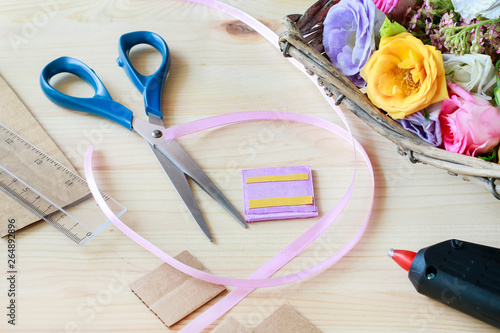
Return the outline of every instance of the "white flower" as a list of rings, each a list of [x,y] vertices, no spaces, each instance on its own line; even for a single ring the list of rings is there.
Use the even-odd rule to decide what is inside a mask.
[[[468,54],[461,56],[450,54],[442,54],[445,71],[447,81],[457,84],[468,92],[482,95],[483,98],[490,100],[494,90],[496,81],[495,74],[495,70],[490,56],[483,54]]]
[[[465,19],[469,21],[475,18],[479,14],[484,17],[490,19],[495,19],[500,17],[500,1],[496,0],[477,0],[473,1],[469,0],[452,0],[452,3],[456,12],[457,12]]]

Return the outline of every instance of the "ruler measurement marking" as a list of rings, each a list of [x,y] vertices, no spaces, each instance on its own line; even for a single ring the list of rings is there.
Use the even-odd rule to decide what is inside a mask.
[[[51,212],[55,207],[43,198],[47,205],[43,207],[35,203],[41,199],[41,196],[36,192],[31,191],[29,187],[25,187],[25,185],[17,186],[18,180],[9,173],[0,170],[0,187],[6,192],[24,205],[34,213],[51,223],[51,224],[77,243],[81,243],[81,241],[92,236],[92,233],[88,229],[76,222],[69,228],[64,224],[69,217],[63,212],[58,210]],[[88,185],[84,179],[77,175],[60,163],[2,124],[0,122],[0,153],[11,154],[25,160],[34,167],[42,166],[46,163],[58,171],[67,178],[65,185],[69,187],[76,183],[80,184],[80,190],[84,192],[89,193]],[[79,226],[86,230],[81,237],[78,228]],[[26,158],[26,155],[23,151],[32,153],[32,158]],[[29,197],[34,193],[36,197]]]

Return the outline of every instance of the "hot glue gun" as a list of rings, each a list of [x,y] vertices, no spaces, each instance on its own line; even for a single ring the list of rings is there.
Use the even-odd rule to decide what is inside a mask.
[[[500,249],[453,239],[420,250],[418,253],[402,250],[390,250],[388,255],[404,269],[408,271],[408,277],[418,292],[496,327],[500,329]]]

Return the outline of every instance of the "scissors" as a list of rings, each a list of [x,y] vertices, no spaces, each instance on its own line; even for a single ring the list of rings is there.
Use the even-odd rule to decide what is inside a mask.
[[[119,41],[119,56],[117,60],[119,66],[123,68],[129,78],[144,96],[145,110],[150,122],[144,121],[133,116],[133,112],[121,104],[113,100],[102,82],[92,69],[82,62],[76,59],[68,57],[60,57],[47,64],[42,71],[40,78],[41,87],[46,96],[57,105],[73,110],[87,112],[113,121],[130,130],[134,130],[144,138],[193,218],[209,240],[213,240],[211,234],[187,180],[187,175],[233,216],[246,229],[246,223],[242,217],[217,187],[181,146],[174,140],[167,140],[162,137],[165,129],[162,121],[161,98],[164,84],[169,72],[170,64],[170,56],[167,44],[160,36],[152,32],[138,31],[122,35]],[[162,55],[162,62],[158,70],[150,76],[144,76],[138,73],[131,63],[128,56],[131,48],[139,44],[148,44],[157,49]],[[60,73],[70,73],[75,75],[91,85],[94,89],[95,93],[93,97],[87,98],[74,97],[60,92],[49,83],[51,78]]]

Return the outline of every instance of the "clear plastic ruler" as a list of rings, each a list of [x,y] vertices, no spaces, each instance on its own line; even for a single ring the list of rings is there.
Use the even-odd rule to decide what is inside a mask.
[[[4,125],[0,123],[0,188],[41,218],[49,223],[78,244],[82,245],[101,231],[110,223],[97,206],[84,179],[48,155]],[[115,214],[120,215],[124,213],[126,209],[112,198],[104,194],[105,198]]]

